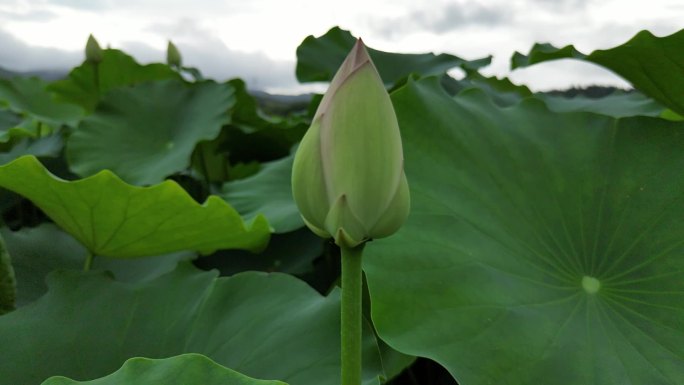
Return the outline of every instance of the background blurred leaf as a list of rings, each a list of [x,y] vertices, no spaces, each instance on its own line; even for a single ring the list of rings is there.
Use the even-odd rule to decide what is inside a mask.
[[[61,377],[53,377],[42,383],[42,385],[119,385],[123,384],[130,385],[150,385],[154,384],[175,385],[287,385],[279,381],[269,381],[253,379],[219,365],[208,358],[198,354],[184,354],[178,356],[162,359],[133,358],[126,361],[122,368],[110,375],[93,381],[76,381]]]
[[[450,94],[454,95],[468,89],[478,89],[488,94],[491,99],[500,106],[509,106],[517,103],[523,99],[531,96],[534,94],[525,86],[513,84],[508,78],[487,77],[474,70],[470,71],[466,71],[466,75],[462,80],[457,80],[447,75],[441,77],[441,84]]]
[[[91,62],[86,61],[80,66],[73,69],[69,74],[68,79],[58,81],[51,84],[49,89],[59,95],[61,99],[81,106],[87,111],[93,111],[101,96],[106,94],[110,90],[124,86],[129,86],[148,81],[171,79],[181,80],[181,76],[167,65],[159,63],[144,65],[139,64],[130,56],[120,50],[106,49],[103,52],[103,60],[97,65]]]
[[[107,168],[128,182],[134,184],[151,184],[161,182],[166,176],[188,168],[193,150],[198,142],[212,139],[218,136],[222,126],[230,121],[229,110],[234,103],[233,89],[230,85],[207,82],[195,84],[189,86],[178,80],[169,80],[143,84],[123,89],[113,90],[104,97],[94,114],[84,119],[67,143],[67,155],[72,171],[81,176],[87,176]]]
[[[307,228],[302,228],[291,232],[272,235],[271,239],[267,248],[258,254],[237,250],[223,250],[197,260],[195,264],[204,269],[218,269],[224,276],[246,271],[255,270],[269,272],[279,272],[297,275],[301,275],[312,272],[314,260],[321,256],[324,250],[324,245],[326,241],[315,235]]]
[[[597,50],[588,55],[583,54],[570,45],[559,49],[549,44],[535,44],[526,56],[516,52],[511,59],[511,69],[529,66],[534,64],[556,59],[573,58],[588,61],[606,68],[618,74],[631,83],[637,89],[683,116],[684,113],[684,52],[681,48],[684,44],[684,29],[671,35],[664,37],[656,37],[648,31],[641,31],[627,42],[622,45],[606,50]]]
[[[572,98],[565,97],[546,94],[538,94],[537,96],[546,103],[550,110],[557,112],[569,112],[582,111],[595,113],[610,116],[617,118],[635,116],[649,116],[656,117],[661,116],[665,108],[654,100],[638,92],[633,92],[627,93],[616,90],[612,94],[599,98],[591,98],[578,95]]]
[[[651,116],[655,117],[662,116],[665,109],[660,103],[636,91],[627,92],[616,89],[606,96],[598,97],[589,97],[581,95],[576,95],[571,97],[550,92],[544,92],[532,93],[527,86],[514,84],[507,78],[500,78],[483,76],[476,71],[468,70],[466,76],[460,81],[445,75],[441,80],[442,85],[451,95],[470,89],[478,89],[484,92],[498,105],[502,107],[514,105],[529,97],[535,97],[545,102],[549,109],[556,112],[570,112],[585,111],[614,117],[643,116]]]
[[[0,315],[13,310],[15,306],[17,289],[16,286],[16,281],[11,259],[4,242],[2,236],[0,236]]]
[[[29,121],[23,119],[18,113],[5,109],[0,109],[0,143],[6,143],[14,138],[28,137],[37,135],[37,125],[33,124]]]
[[[444,365],[461,384],[473,385],[496,383],[516,385],[553,381],[557,385],[680,384],[684,379],[684,332],[680,326],[684,311],[684,229],[681,219],[684,214],[684,124],[644,117],[615,119],[587,113],[554,114],[539,101],[530,98],[510,108],[499,108],[482,91],[472,90],[453,98],[445,93],[435,78],[410,83],[392,95],[403,136],[407,177],[411,186],[412,212],[407,224],[394,237],[368,245],[364,266],[371,295],[373,319],[380,336],[399,352],[429,357]],[[582,282],[587,276],[597,278],[601,285],[597,293],[589,293]]]
[[[237,248],[251,250],[260,250],[267,244],[269,236],[269,225],[263,217],[257,217],[250,226],[246,226],[237,212],[219,197],[210,196],[203,205],[198,204],[176,182],[168,181],[146,188],[128,185],[109,171],[104,171],[88,178],[72,182],[61,180],[49,173],[34,156],[26,156],[0,167],[0,186],[16,192],[31,200],[59,225],[82,243],[94,255],[125,258],[155,255],[184,250],[195,250],[206,254],[222,248]]]
[[[297,49],[297,62],[296,73],[297,79],[301,82],[330,81],[353,46],[357,39],[348,31],[335,27],[319,37],[308,36]],[[389,85],[411,73],[417,73],[423,76],[432,75],[441,75],[451,68],[462,66],[471,69],[477,69],[490,64],[491,57],[469,61],[450,54],[403,54],[391,53],[368,48],[369,53],[384,82]]]
[[[0,151],[0,165],[7,163],[23,155],[32,155],[38,157],[58,157],[61,153],[63,146],[63,141],[61,135],[52,135],[36,139],[24,138],[13,143],[7,144],[10,148],[6,151]]]
[[[243,217],[247,221],[251,220],[260,214],[264,215],[276,233],[283,233],[295,230],[304,226],[298,209],[292,197],[291,186],[291,173],[294,154],[279,160],[264,164],[258,173],[245,179],[224,183],[220,195],[236,209]]]
[[[46,89],[47,84],[37,78],[26,78],[17,77],[10,79],[0,79],[0,103],[4,101],[8,108],[17,113],[32,117],[39,121],[56,127],[63,124],[70,125],[75,125],[84,113],[82,109],[77,106],[70,104],[58,102],[53,94]]]

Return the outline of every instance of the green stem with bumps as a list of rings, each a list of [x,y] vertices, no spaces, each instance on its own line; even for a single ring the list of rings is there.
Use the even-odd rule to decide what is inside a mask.
[[[342,261],[341,283],[342,287],[341,300],[341,385],[360,385],[362,377],[362,292],[362,254],[364,243],[354,248],[341,247]]]

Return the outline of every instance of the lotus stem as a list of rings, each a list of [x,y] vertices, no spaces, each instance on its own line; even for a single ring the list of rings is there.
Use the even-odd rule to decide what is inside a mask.
[[[341,247],[341,283],[342,287],[341,300],[341,385],[360,385],[362,377],[362,291],[362,254],[364,243],[353,248]]]

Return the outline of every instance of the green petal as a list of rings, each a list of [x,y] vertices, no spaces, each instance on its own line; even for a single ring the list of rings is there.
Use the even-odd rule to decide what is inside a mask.
[[[371,238],[381,238],[389,236],[395,233],[404,223],[409,215],[410,207],[410,195],[408,183],[405,175],[402,171],[402,175],[394,197],[383,213],[380,219],[371,229],[369,234]]]
[[[336,244],[339,246],[354,247],[368,239],[368,233],[363,224],[358,218],[348,204],[346,195],[342,194],[331,208],[325,222],[325,228],[330,234],[334,234]]]
[[[321,160],[320,135],[320,121],[316,119],[303,138],[294,158],[292,177],[292,191],[294,199],[305,222],[315,232],[314,228],[319,229],[324,228],[325,219],[329,210],[330,204],[326,189]]]
[[[402,170],[403,161],[401,140],[395,114],[391,102],[379,77],[372,64],[368,62],[356,70],[337,90],[333,100],[321,119],[321,145],[324,151],[324,172],[328,181],[329,195],[336,196],[345,194],[349,206],[358,216],[360,221],[367,226],[377,222],[388,202],[394,195]]]

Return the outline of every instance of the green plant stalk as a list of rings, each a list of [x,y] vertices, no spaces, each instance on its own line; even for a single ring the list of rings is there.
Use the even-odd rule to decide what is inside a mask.
[[[203,195],[209,195],[211,191],[210,184],[211,184],[209,175],[207,162],[205,154],[207,146],[200,146],[200,151],[201,167],[204,178],[203,179],[204,184],[203,185],[204,188]]]
[[[342,287],[341,300],[341,385],[361,385],[362,361],[362,273],[362,254],[364,243],[354,248],[341,247],[341,283]]]
[[[91,268],[94,259],[94,255],[92,252],[88,251],[86,257],[83,270],[86,272],[88,272]]]

